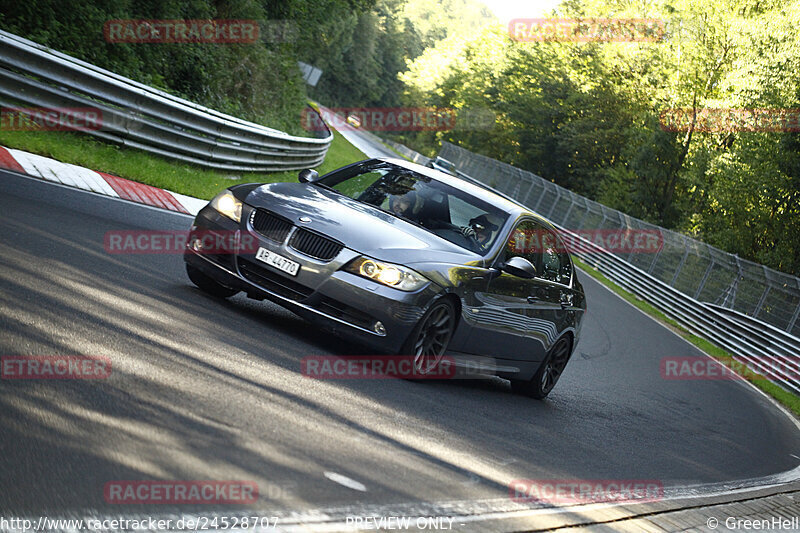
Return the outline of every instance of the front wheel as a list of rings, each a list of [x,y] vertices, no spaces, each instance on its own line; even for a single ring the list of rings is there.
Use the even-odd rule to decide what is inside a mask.
[[[409,336],[401,351],[401,355],[409,355],[413,357],[414,373],[420,375],[425,375],[433,373],[439,365],[442,359],[453,334],[456,322],[456,316],[455,307],[449,299],[443,298],[433,304],[429,310],[425,313]]]
[[[548,352],[543,362],[531,380],[527,381],[511,380],[512,391],[538,399],[544,399],[551,391],[559,379],[565,368],[571,354],[571,343],[568,337],[562,337],[554,344]]]
[[[226,287],[220,284],[205,274],[195,267],[187,263],[186,268],[187,274],[190,280],[199,288],[205,292],[213,296],[223,298],[227,298],[236,294],[240,291]]]

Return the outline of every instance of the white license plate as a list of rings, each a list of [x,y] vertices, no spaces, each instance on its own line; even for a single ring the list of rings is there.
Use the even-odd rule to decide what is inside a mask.
[[[259,260],[277,269],[287,273],[293,276],[296,276],[300,268],[300,264],[287,258],[263,248],[259,247],[255,256]]]

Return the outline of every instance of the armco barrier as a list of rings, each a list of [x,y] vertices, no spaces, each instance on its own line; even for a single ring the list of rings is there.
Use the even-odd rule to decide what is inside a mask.
[[[644,230],[644,226],[632,224],[614,226],[606,223],[609,217],[592,217],[591,201],[555,185],[533,174],[492,159],[472,153],[448,143],[444,143],[440,155],[456,164],[462,177],[493,189],[527,206],[547,219],[562,231],[570,233],[586,245],[573,253],[618,284],[649,302],[690,331],[711,341],[729,352],[757,372],[769,376],[771,381],[796,394],[800,394],[800,339],[789,332],[764,322],[764,317],[755,318],[728,308],[702,302],[673,285],[689,255],[688,251],[681,255],[671,284],[652,274],[652,268],[664,251],[654,255],[649,270],[636,265],[630,259],[642,257],[646,260],[648,254],[619,254],[611,253],[569,231],[573,229],[624,227]],[[708,281],[710,267],[706,267],[701,284]],[[617,211],[620,220],[635,220]],[[737,289],[728,287],[726,295]],[[733,299],[728,299],[727,305],[732,307]],[[789,309],[797,317],[796,307]],[[548,196],[551,185],[554,192]],[[646,229],[659,228],[649,225]],[[714,249],[720,255],[725,253]]]
[[[314,167],[322,162],[333,138],[331,131],[325,131],[317,138],[295,136],[218,112],[147,86],[9,33],[0,30],[0,103],[3,107],[96,108],[102,113],[102,127],[88,133],[108,141],[209,168],[236,171],[281,171]]]

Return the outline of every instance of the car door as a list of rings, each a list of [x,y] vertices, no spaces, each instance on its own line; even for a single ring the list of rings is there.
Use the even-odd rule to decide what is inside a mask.
[[[564,330],[574,324],[574,311],[575,295],[571,285],[573,271],[571,261],[561,238],[555,232],[532,220],[526,227],[525,243],[520,247],[530,251],[527,257],[533,262],[538,275],[532,281],[532,292],[527,299],[530,306],[527,310],[528,316],[528,328],[527,335],[533,343],[532,352],[538,352],[540,348],[546,352]]]
[[[466,311],[472,326],[472,332],[469,338],[469,347],[471,352],[489,355],[502,359],[519,360],[540,359],[544,352],[530,354],[530,338],[532,309],[540,304],[531,302],[530,298],[541,292],[538,280],[522,278],[500,270],[480,289],[476,290],[473,296],[474,305]],[[507,242],[496,263],[514,256],[521,256],[535,264],[532,255],[537,252],[523,249],[525,236],[533,230],[532,220],[523,220],[516,225],[509,235]]]
[[[506,245],[494,264],[499,265],[513,257],[521,257],[527,260],[536,268],[537,276],[529,280],[500,270],[485,286],[474,294],[474,305],[467,311],[473,327],[468,346],[476,353],[490,354],[501,359],[528,361],[539,361],[569,323],[568,308],[572,299],[570,285],[572,266],[560,240],[555,233],[547,229],[534,219],[521,219],[509,234]]]

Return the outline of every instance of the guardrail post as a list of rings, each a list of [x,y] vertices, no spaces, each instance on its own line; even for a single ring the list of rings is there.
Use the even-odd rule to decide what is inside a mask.
[[[554,211],[557,205],[561,198],[561,188],[557,186],[556,191],[557,195],[555,200],[546,218],[549,219],[551,218]]]
[[[706,283],[712,271],[715,263],[712,257],[711,260],[706,270],[694,295],[694,299],[699,299],[700,294]],[[800,309],[800,306],[797,308]]]
[[[575,204],[575,199],[571,194],[570,196],[570,205],[561,222],[561,225],[564,225],[567,221],[572,210]]]
[[[761,296],[755,309],[753,313],[753,317],[757,317],[770,291],[771,287],[769,280],[766,273],[766,267],[761,266],[764,271],[765,289]]]
[[[736,261],[737,268],[737,272],[734,279],[731,284],[724,293],[724,297],[720,306],[733,309],[735,303],[736,293],[738,289],[738,283],[740,278],[742,277],[743,271],[738,254],[733,254]],[[728,299],[731,298],[731,302],[728,306]]]
[[[525,196],[524,200],[521,201],[522,204],[527,206],[527,202],[531,192],[534,186],[534,180],[529,178],[530,180],[530,185]]]
[[[798,303],[792,318],[786,330],[790,333],[791,333],[795,325],[800,317],[800,303]]]
[[[651,275],[657,262],[660,256],[661,250],[659,250],[654,256],[653,260],[648,268],[648,269],[647,273]]]
[[[588,216],[589,216],[590,211],[589,202],[588,198],[584,198],[584,214],[579,223],[578,223],[574,229],[583,229],[583,224]]]
[[[684,237],[684,242],[683,240],[684,248],[684,253],[676,268],[675,272],[669,284],[670,286],[674,287],[676,281],[688,256],[689,252],[689,248]]]
[[[766,299],[771,288],[769,285],[766,285],[764,292],[763,292],[755,309],[752,316],[757,317]]]
[[[513,194],[509,194],[512,198],[516,198],[518,199],[520,195],[519,195],[521,187],[522,179],[522,173],[521,169],[517,169],[518,177],[515,185]]]
[[[534,212],[539,213],[539,207],[544,198],[548,192],[547,187],[545,183],[542,183],[543,187],[542,193],[540,196],[538,201],[536,205],[533,209]]]

